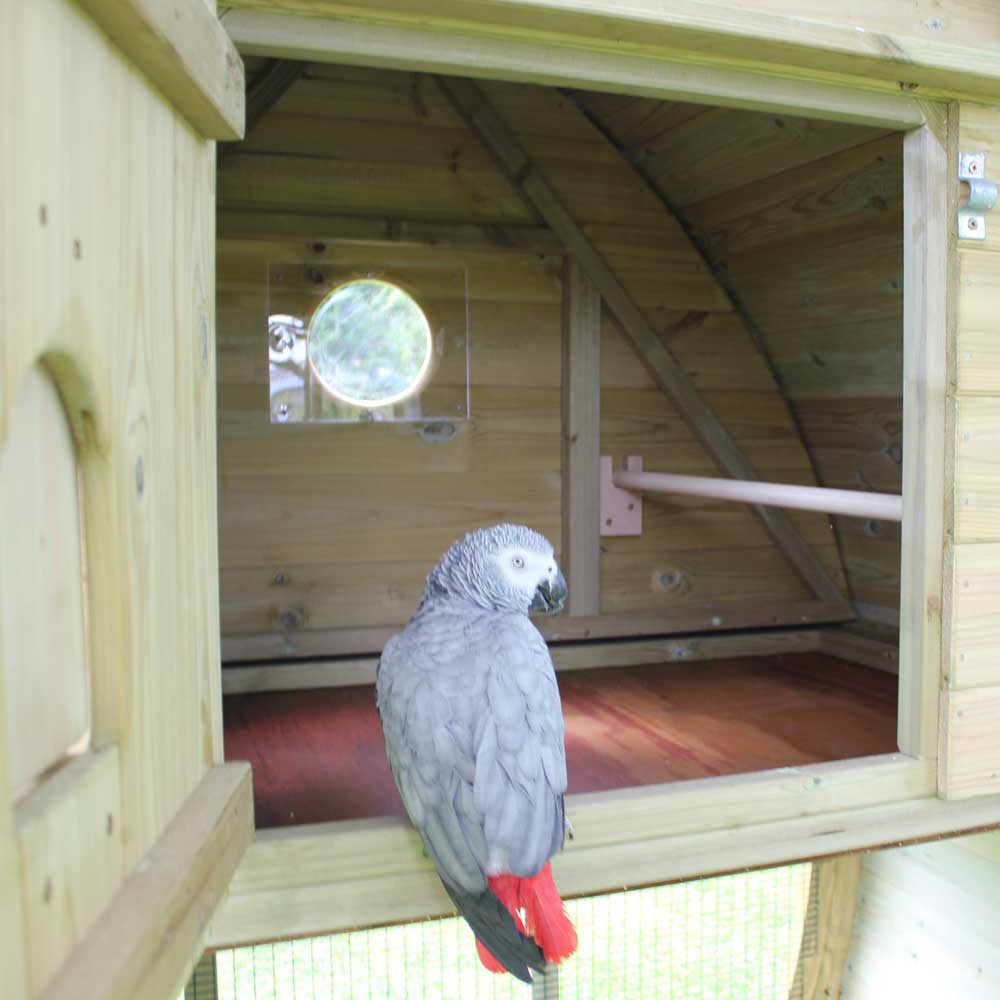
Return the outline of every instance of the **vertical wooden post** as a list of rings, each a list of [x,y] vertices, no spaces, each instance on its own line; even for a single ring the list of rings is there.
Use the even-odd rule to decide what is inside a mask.
[[[812,874],[810,908],[815,907],[815,938],[800,953],[798,966],[791,996],[805,1000],[822,1000],[839,997],[852,936],[855,911],[857,906],[861,867],[861,855],[848,855],[815,862]]]
[[[562,322],[562,563],[569,589],[567,609],[573,617],[600,614],[600,359],[601,299],[594,284],[574,257],[567,256],[563,273]]]

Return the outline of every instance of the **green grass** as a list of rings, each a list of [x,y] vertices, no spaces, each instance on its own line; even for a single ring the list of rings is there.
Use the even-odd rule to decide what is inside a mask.
[[[579,932],[578,954],[559,969],[559,998],[572,1000],[787,1000],[796,964],[809,887],[809,865],[796,866],[575,900],[567,904]],[[217,954],[219,1000],[528,1000],[532,990],[509,976],[493,976],[479,965],[472,935],[463,921],[448,919],[233,950]]]

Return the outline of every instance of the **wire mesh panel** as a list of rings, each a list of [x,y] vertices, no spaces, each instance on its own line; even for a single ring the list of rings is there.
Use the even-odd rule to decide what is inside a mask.
[[[218,952],[216,957],[218,1000],[540,1000],[793,1000],[801,990],[796,975],[810,903],[810,864],[579,899],[566,904],[580,934],[577,954],[533,989],[508,976],[495,976],[480,966],[470,929],[459,919],[446,919]]]

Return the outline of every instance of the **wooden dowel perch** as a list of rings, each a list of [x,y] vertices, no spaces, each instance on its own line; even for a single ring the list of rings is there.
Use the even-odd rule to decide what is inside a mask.
[[[623,489],[645,492],[682,494],[761,505],[818,511],[833,514],[898,522],[902,521],[902,497],[897,495],[751,481],[621,470],[613,473],[613,484]]]

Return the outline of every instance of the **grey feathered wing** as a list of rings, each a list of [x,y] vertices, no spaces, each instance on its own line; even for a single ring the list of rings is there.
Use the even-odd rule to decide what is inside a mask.
[[[562,713],[554,672],[545,642],[526,616],[433,607],[425,608],[385,647],[377,673],[377,699],[390,765],[408,813],[457,908],[486,947],[513,975],[530,982],[529,966],[542,970],[545,961],[537,945],[517,929],[509,913],[488,887],[486,871],[507,870],[518,876],[534,876],[563,844],[566,777]]]

